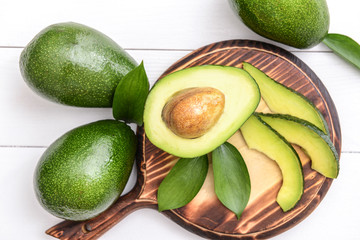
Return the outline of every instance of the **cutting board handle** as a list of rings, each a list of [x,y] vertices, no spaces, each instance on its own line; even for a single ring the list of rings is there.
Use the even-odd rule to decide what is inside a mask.
[[[138,189],[136,186],[132,191],[118,199],[110,208],[96,217],[92,219],[85,221],[78,222],[66,220],[52,227],[46,231],[46,233],[56,238],[64,240],[93,240],[97,239],[107,231],[119,222],[126,216],[132,212],[138,209],[145,208],[157,208],[157,202],[151,199],[138,199]]]

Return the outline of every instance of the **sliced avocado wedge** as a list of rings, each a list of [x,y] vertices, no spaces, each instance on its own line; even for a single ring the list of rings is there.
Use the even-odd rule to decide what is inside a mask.
[[[309,122],[289,115],[275,114],[258,114],[259,117],[268,124],[280,134],[288,141],[302,147],[309,156],[312,162],[312,168],[323,175],[330,178],[337,178],[339,171],[339,159],[338,154],[328,135],[324,134],[319,128]]]
[[[257,150],[263,153],[275,161],[278,165],[282,173],[283,179],[282,185],[278,193],[276,200],[284,212],[285,212],[293,208],[300,199],[303,193],[304,183],[302,165],[296,152],[290,144],[286,140],[259,117],[256,115],[252,115],[242,126],[240,129],[249,148]]]
[[[210,152],[222,144],[237,131],[255,110],[260,100],[260,93],[257,84],[249,74],[242,69],[233,67],[214,65],[204,65],[189,68],[175,72],[166,76],[158,81],[151,90],[145,103],[144,118],[144,126],[146,134],[149,139],[154,145],[167,152],[178,157],[189,158],[200,156]],[[211,104],[215,101],[207,101],[212,98],[216,99],[219,98],[219,104]],[[200,131],[201,135],[195,135],[196,131],[205,126],[205,131]],[[205,110],[203,114],[197,115],[198,112]],[[206,123],[210,119],[211,124]]]
[[[277,82],[268,76],[263,72],[250,64],[243,62],[243,69],[247,71],[256,81],[259,86],[261,93],[262,97],[272,112],[284,114],[288,114],[299,118],[304,119],[312,123],[320,129],[325,133],[328,134],[328,126],[319,110],[314,106],[314,104],[301,94]]]

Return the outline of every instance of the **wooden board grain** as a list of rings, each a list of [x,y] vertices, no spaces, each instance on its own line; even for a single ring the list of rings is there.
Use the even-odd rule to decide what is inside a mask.
[[[288,212],[284,213],[277,204],[275,200],[277,192],[281,184],[281,179],[279,173],[275,176],[270,174],[268,178],[263,175],[261,164],[248,164],[250,175],[257,180],[256,194],[252,194],[251,200],[238,221],[234,214],[223,206],[216,197],[213,190],[211,168],[203,187],[193,201],[182,208],[161,212],[183,227],[201,236],[211,239],[266,239],[281,233],[294,226],[309,215],[318,205],[330,187],[332,180],[324,177],[311,169],[309,159],[297,147],[304,169],[305,187],[303,196],[295,208]],[[242,62],[246,61],[263,70],[266,74],[285,85],[305,95],[319,108],[329,126],[331,138],[338,152],[341,153],[341,133],[337,113],[332,100],[323,84],[313,71],[299,59],[290,53],[280,48],[265,43],[247,40],[229,40],[208,45],[189,54],[171,66],[160,78],[178,70],[198,65],[213,64],[242,67]],[[137,159],[138,171],[138,179],[135,188],[128,194],[121,198],[109,209],[97,217],[85,222],[77,222],[65,221],[49,229],[47,233],[61,239],[96,239],[117,223],[130,212],[143,207],[157,208],[157,202],[156,195],[159,184],[176,162],[177,158],[164,152],[153,145],[147,138],[142,128],[138,128],[138,137],[139,143]],[[241,150],[241,134],[238,133],[238,139],[233,140]],[[276,165],[269,160],[267,169],[276,169]],[[252,162],[256,162],[255,156]]]

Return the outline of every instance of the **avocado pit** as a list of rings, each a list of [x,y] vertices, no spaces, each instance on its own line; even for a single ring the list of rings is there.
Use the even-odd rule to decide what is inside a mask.
[[[199,137],[203,135],[207,132],[214,126],[221,116],[223,112],[225,104],[225,95],[217,89],[209,87],[203,87],[199,88],[190,88],[182,90],[173,95],[169,101],[165,105],[162,111],[162,118],[166,125],[172,132],[181,137],[190,139]]]

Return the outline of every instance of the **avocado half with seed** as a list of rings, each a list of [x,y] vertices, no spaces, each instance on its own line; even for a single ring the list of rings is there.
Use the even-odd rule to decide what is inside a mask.
[[[192,67],[172,73],[159,80],[150,91],[145,105],[144,116],[144,126],[146,134],[149,139],[154,145],[167,152],[175,156],[187,158],[199,156],[206,154],[210,152],[223,143],[236,132],[245,121],[249,118],[256,108],[260,100],[260,92],[256,83],[250,75],[245,71],[239,68],[226,66],[212,65],[205,65]]]

